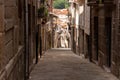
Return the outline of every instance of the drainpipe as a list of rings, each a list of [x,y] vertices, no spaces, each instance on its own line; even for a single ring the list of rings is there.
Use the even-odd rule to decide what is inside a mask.
[[[36,31],[35,29],[36,33],[36,65],[38,62],[38,54],[39,44],[38,40],[39,42],[39,23],[38,25],[37,20],[35,20],[35,24],[37,24],[36,27]],[[37,6],[38,0],[36,0],[35,11],[35,15],[35,19],[37,19],[37,16],[36,16],[38,13],[37,14],[38,4]]]
[[[92,8],[90,5],[90,35],[88,39],[88,43],[89,47],[88,46],[89,54],[88,52],[89,56],[88,54],[89,57],[89,61],[92,62],[92,32],[91,34],[92,31],[92,27],[91,29],[92,24],[91,20],[92,22],[92,15],[91,17],[92,13],[92,10],[91,12]]]
[[[29,39],[28,34],[28,0],[25,0],[25,15],[24,13],[25,19],[25,29],[24,27],[25,35],[25,52],[24,59],[25,63],[24,61],[25,68],[24,66],[25,70],[25,75],[24,73],[25,80],[28,80],[29,78],[29,42],[28,37]]]

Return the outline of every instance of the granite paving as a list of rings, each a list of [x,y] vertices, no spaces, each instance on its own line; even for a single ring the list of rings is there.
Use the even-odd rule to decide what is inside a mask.
[[[39,63],[35,66],[30,75],[30,80],[118,80],[115,76],[108,72],[107,72],[100,67],[95,64],[90,62],[86,59],[82,57],[77,55],[74,53],[69,49],[50,49],[52,50],[48,50],[42,57],[41,59],[40,57]]]

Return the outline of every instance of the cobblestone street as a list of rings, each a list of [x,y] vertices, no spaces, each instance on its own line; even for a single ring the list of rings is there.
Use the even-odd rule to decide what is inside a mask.
[[[95,64],[94,64],[83,58],[75,54],[71,51],[70,50],[58,49],[50,49],[52,50],[48,50],[39,61],[39,62],[32,71],[30,75],[30,80],[117,80],[119,79],[115,79],[117,78],[115,77],[110,73],[108,73],[106,72]]]

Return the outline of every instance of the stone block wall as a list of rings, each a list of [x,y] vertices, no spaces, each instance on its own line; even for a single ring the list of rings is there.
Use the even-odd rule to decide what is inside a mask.
[[[112,73],[118,77],[120,77],[120,50],[119,52],[120,46],[119,47],[120,43],[120,0],[114,0],[115,5],[116,5],[114,9],[114,11],[112,17],[112,51],[111,49],[112,55],[112,64],[111,69]]]
[[[30,70],[33,68],[35,62],[36,50],[36,27],[37,29],[36,22],[36,14],[35,16],[36,12],[35,14],[36,7],[35,9],[36,6],[33,4],[34,0],[28,0],[28,24],[29,30],[28,28],[29,32],[28,30],[29,38],[28,36],[29,48],[29,65],[30,67],[29,66]]]
[[[0,28],[0,70],[1,68],[0,72],[2,72],[3,67],[4,68],[6,61],[5,63],[3,59],[5,59],[4,51],[6,51],[4,49],[5,45],[4,41],[5,37],[4,26],[4,1],[1,0],[0,3],[0,13],[1,11],[0,15],[1,13],[0,18],[0,23],[1,21]]]
[[[88,54],[88,52],[89,38],[88,38],[90,34],[90,7],[87,6],[87,0],[83,0],[85,1],[80,3],[80,4],[83,4],[81,5],[76,4],[74,3],[70,5],[76,9],[75,10],[74,13],[76,13],[77,10],[81,12],[78,14],[79,15],[78,23],[75,22],[77,22],[76,19],[77,17],[78,19],[78,17],[77,14],[72,14],[75,16],[73,16],[74,18],[73,17],[71,24],[72,22],[71,28],[72,26],[71,31],[71,36],[72,40],[71,38],[72,44],[72,51],[78,55],[82,55],[83,56],[88,57],[89,52]],[[72,6],[74,4],[76,6]],[[84,4],[84,8],[83,6]],[[82,10],[83,8],[83,12]]]
[[[19,22],[18,11],[18,5],[17,0],[0,0],[0,80],[24,80],[24,45],[20,45],[19,43],[20,39],[19,36],[19,28],[23,27],[25,26],[20,26]],[[24,37],[23,33],[22,35],[20,35],[22,37]]]
[[[4,69],[5,63],[4,58],[5,60],[5,55],[4,54],[5,50],[4,45],[5,47],[4,40],[4,36],[5,34],[4,33],[0,33],[0,72],[1,74],[3,67]]]
[[[26,61],[28,61],[28,57],[26,60],[25,51],[25,34],[25,30],[24,30],[26,26],[25,27],[26,22],[25,12],[25,0],[0,0],[0,80],[24,80],[25,76],[26,76],[25,69],[28,70],[29,73],[34,64],[36,55],[35,53],[36,53],[36,19],[37,18],[36,13],[36,0],[28,0],[29,8],[30,10],[28,11],[30,15],[29,16],[31,20],[28,20],[29,24],[30,23],[28,27],[29,27],[29,35],[28,33],[29,41],[29,54],[26,56],[29,56],[29,62]],[[26,66],[28,67],[25,67]]]
[[[3,32],[4,30],[4,5],[2,0],[0,2],[0,13],[1,11],[0,16],[0,24],[1,22],[0,27],[0,32]]]
[[[119,77],[120,73],[120,56],[119,51],[120,47],[119,45],[120,41],[119,37],[120,39],[119,21],[120,23],[120,0],[114,0],[114,3],[111,3],[111,5],[102,4],[101,6],[97,5],[98,6],[92,5],[91,6],[91,12],[92,10],[91,17],[92,17],[91,20],[91,37],[92,43],[91,41],[92,50],[91,48],[92,55],[92,59],[95,60],[96,52],[95,54],[96,47],[94,46],[95,42],[95,37],[94,32],[96,32],[96,30],[94,28],[94,24],[95,24],[93,16],[94,18],[95,16],[94,11],[96,10],[94,10],[97,6],[98,10],[98,16],[97,14],[98,18],[98,59],[97,63],[106,70],[106,68],[112,72],[115,76]],[[112,19],[112,21],[110,24],[108,20],[108,19]],[[110,33],[109,31],[111,28],[111,34],[108,33]],[[111,38],[108,37],[110,36]]]

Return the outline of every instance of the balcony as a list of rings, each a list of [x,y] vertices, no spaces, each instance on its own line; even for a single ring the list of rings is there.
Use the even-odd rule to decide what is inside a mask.
[[[84,4],[85,2],[85,0],[78,0],[76,1],[80,4]]]
[[[87,2],[88,6],[93,6],[98,5],[98,4],[97,0],[88,0],[88,4]]]
[[[88,0],[88,4],[87,2],[88,6],[102,6],[100,5],[108,6],[112,6],[110,7],[114,6],[114,1],[112,0]]]

